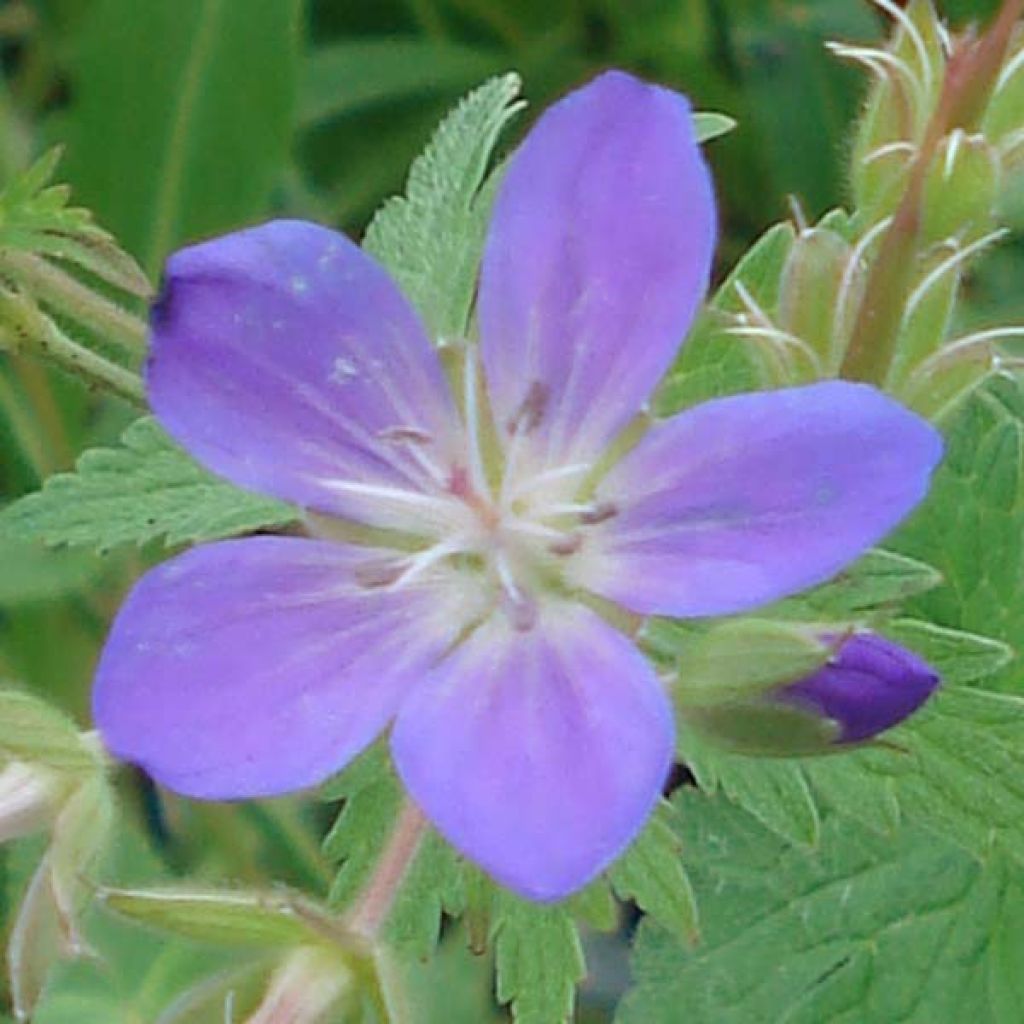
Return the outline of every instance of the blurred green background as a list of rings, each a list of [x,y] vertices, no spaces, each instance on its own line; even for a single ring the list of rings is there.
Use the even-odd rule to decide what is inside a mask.
[[[886,31],[886,18],[864,0],[307,0],[0,0],[0,184],[55,143],[66,148],[57,176],[141,264],[156,283],[166,254],[181,243],[281,214],[311,218],[359,235],[382,198],[401,190],[406,171],[445,111],[482,79],[512,69],[521,73],[529,106],[505,146],[553,99],[606,66],[622,67],[689,93],[698,109],[725,111],[740,128],[709,146],[722,210],[721,269],[729,266],[763,227],[788,215],[791,196],[810,219],[844,200],[844,162],[867,79],[827,54],[824,40],[878,41]],[[140,570],[138,553],[49,555],[0,543],[0,676],[45,693],[87,721],[89,679],[104,631],[124,587]],[[25,357],[0,356],[0,503],[37,487],[45,475],[69,467],[83,447],[113,441],[134,412],[115,400],[101,398]],[[1023,305],[1024,251],[1019,238],[986,260],[973,283],[980,319],[1005,320]],[[622,950],[611,945],[589,951],[598,982],[585,1001],[597,1020],[624,985]],[[945,0],[944,9],[954,26],[990,15],[998,0]]]

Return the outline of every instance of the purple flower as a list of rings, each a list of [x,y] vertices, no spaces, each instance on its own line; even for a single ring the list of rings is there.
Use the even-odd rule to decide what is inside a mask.
[[[838,745],[861,743],[891,728],[908,717],[927,701],[939,684],[939,677],[935,670],[914,653],[891,641],[873,633],[857,633],[849,637],[825,666],[800,681],[785,686],[774,692],[772,699],[836,722],[838,734],[833,742]]]
[[[199,547],[153,570],[138,583],[118,616],[98,667],[94,715],[110,749],[181,793],[209,799],[262,796],[311,786],[342,767],[394,721],[390,749],[410,795],[451,843],[508,886],[533,899],[557,899],[582,886],[625,849],[657,799],[673,755],[673,715],[657,675],[619,625],[639,615],[705,616],[743,611],[823,581],[884,536],[924,496],[941,444],[932,427],[869,386],[839,382],[717,400],[641,430],[643,406],[678,349],[706,289],[715,234],[713,193],[684,97],[611,72],[555,105],[540,119],[507,168],[486,242],[477,307],[480,344],[461,347],[462,363],[449,377],[416,315],[383,269],[344,237],[308,223],[276,222],[182,250],[168,264],[166,290],[153,324],[148,393],[160,422],[207,467],[240,485],[298,503],[316,513],[320,539],[253,537]]]

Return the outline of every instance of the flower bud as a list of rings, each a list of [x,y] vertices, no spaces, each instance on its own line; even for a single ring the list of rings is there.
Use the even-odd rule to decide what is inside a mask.
[[[799,681],[782,687],[771,695],[773,700],[825,717],[836,723],[839,731],[833,743],[840,745],[861,743],[891,728],[908,717],[927,701],[939,684],[939,675],[916,654],[876,634],[858,633],[843,641],[837,652],[826,665]]]
[[[833,752],[842,747],[861,744],[901,722],[924,704],[939,684],[938,674],[914,653],[874,633],[856,633],[846,637],[821,637],[837,646],[828,661],[795,681],[784,682],[744,699],[682,710],[688,725],[705,738],[734,751],[754,756],[804,756]]]

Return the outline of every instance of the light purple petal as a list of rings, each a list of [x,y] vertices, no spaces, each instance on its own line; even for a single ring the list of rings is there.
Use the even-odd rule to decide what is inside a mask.
[[[575,570],[575,582],[640,613],[691,616],[730,614],[750,609],[825,581],[891,531],[925,495],[943,447],[938,432],[925,421],[868,385],[828,382],[801,388],[732,397],[708,402],[655,427],[610,473],[598,490],[597,501],[612,503],[620,511],[588,537]]]
[[[549,463],[592,456],[639,411],[682,342],[707,285],[715,236],[715,211],[711,180],[693,133],[690,106],[684,96],[610,71],[547,110],[511,160],[498,196],[483,261],[479,305],[483,358],[498,425],[509,426],[529,396],[546,391],[546,408],[535,433],[546,443]]]
[[[368,518],[367,502],[338,485],[338,480],[429,490],[432,477],[423,464],[432,463],[443,473],[452,456],[456,417],[438,359],[414,313],[385,271],[344,236],[309,223],[279,220],[184,249],[168,261],[164,293],[154,310],[147,384],[151,405],[167,430],[207,467],[241,485],[329,513]],[[418,438],[418,443],[396,442],[395,435]]]
[[[450,842],[504,884],[530,899],[553,901],[581,887],[620,854],[645,822],[667,776],[673,744],[673,722],[668,702],[653,671],[629,640],[582,606],[545,608],[537,625],[528,632],[515,632],[504,616],[495,616],[441,664],[427,684],[417,689],[401,709],[391,741],[397,768],[412,796]]]
[[[277,794],[317,783],[353,757],[381,731],[404,696],[458,631],[459,623],[443,592],[428,584],[397,592],[364,589],[353,581],[353,572],[368,559],[367,551],[308,539],[259,537],[201,546],[152,570],[136,585],[116,618],[99,665],[94,692],[94,716],[105,743],[116,757],[140,764],[160,783],[189,796],[224,799]]]

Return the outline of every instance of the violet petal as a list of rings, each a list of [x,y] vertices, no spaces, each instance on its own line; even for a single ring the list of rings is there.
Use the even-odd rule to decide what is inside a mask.
[[[666,778],[673,747],[673,722],[669,703],[650,666],[628,639],[582,606],[545,607],[534,629],[517,633],[503,616],[494,616],[449,656],[401,708],[391,740],[396,766],[411,795],[450,842],[505,885],[533,900],[555,900],[581,887],[620,854],[646,821]]]
[[[423,463],[432,462],[442,476],[452,455],[457,419],[439,361],[413,311],[385,271],[343,235],[309,223],[278,220],[184,249],[169,259],[163,294],[154,310],[147,386],[151,405],[165,428],[207,467],[242,486],[327,512],[366,520],[375,515],[374,503],[338,485],[339,481],[429,490],[432,478]],[[395,431],[421,438],[417,445],[394,443]]]
[[[149,571],[134,588],[117,616],[98,667],[93,698],[95,722],[113,755],[141,765],[160,783],[189,796],[221,799],[271,795],[313,785],[341,767],[379,733],[409,690],[457,633],[460,623],[436,585],[410,586],[400,592],[364,589],[352,578],[369,555],[365,550],[300,538],[258,537],[200,546]]]
[[[595,497],[619,512],[591,532],[573,570],[575,582],[642,614],[709,617],[748,610],[825,581],[890,532],[927,493],[931,473],[943,452],[940,436],[932,426],[874,388],[862,384],[834,381],[793,389],[735,396],[705,403],[654,427],[602,482]]]
[[[545,111],[510,162],[498,195],[483,260],[479,304],[483,358],[496,420],[505,429],[521,418],[520,411],[542,388],[544,415],[533,415],[535,433],[547,449],[546,462],[553,463],[591,458],[636,414],[670,364],[685,335],[707,285],[716,230],[712,183],[692,129],[690,104],[683,96],[618,72],[608,72]]]

